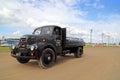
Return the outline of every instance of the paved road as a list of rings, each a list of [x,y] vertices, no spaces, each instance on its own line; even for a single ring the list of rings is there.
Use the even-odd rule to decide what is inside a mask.
[[[54,66],[48,69],[45,69],[39,68],[37,61],[35,61],[31,60],[29,63],[25,64],[19,64],[16,60],[16,59],[11,57],[9,53],[0,53],[0,80],[120,80],[120,47],[114,47],[116,48],[111,47],[107,48],[108,47],[99,48],[101,47],[96,48],[92,47],[94,48],[86,48],[84,52],[84,54],[82,58],[78,58],[78,59],[73,57],[73,55],[68,55],[65,57],[59,57],[57,61]]]

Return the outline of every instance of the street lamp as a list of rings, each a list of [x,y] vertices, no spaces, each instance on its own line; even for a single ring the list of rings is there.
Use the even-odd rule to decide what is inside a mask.
[[[109,47],[110,40],[110,36],[108,34],[108,45]]]
[[[103,43],[103,39],[104,33],[101,34],[102,40],[102,45]]]
[[[91,28],[90,30],[90,43],[92,43],[92,34],[93,30]]]

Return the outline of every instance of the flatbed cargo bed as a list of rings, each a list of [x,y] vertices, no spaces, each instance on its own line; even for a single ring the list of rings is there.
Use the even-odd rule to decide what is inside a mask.
[[[83,39],[71,37],[67,37],[66,40],[66,47],[72,47],[85,46],[85,41],[84,43]]]

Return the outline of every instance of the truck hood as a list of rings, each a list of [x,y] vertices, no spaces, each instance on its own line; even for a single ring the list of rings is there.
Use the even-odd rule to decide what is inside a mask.
[[[39,38],[40,40],[41,36],[35,35],[23,35],[20,39],[20,43],[33,44],[36,42],[37,42],[38,38]]]
[[[25,42],[27,44],[33,44],[37,42],[41,42],[45,39],[46,42],[53,39],[52,38],[52,37],[48,35],[42,35],[44,36],[38,35],[23,35],[20,39],[20,43],[24,43]]]

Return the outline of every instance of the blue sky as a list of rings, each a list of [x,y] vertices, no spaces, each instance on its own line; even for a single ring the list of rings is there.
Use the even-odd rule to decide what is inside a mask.
[[[62,27],[67,27],[68,36],[80,37],[84,39],[87,42],[89,42],[90,29],[93,29],[93,42],[101,43],[101,36],[102,32],[104,35],[104,39],[103,39],[107,44],[108,39],[108,35],[110,38],[110,42],[113,43],[113,42],[116,43],[120,42],[120,36],[119,38],[120,32],[120,0],[0,0],[0,38],[3,36],[7,37],[5,38],[12,37],[19,37],[23,35],[24,34],[28,34],[32,33],[33,29],[40,26],[45,25],[53,24],[58,25]]]

